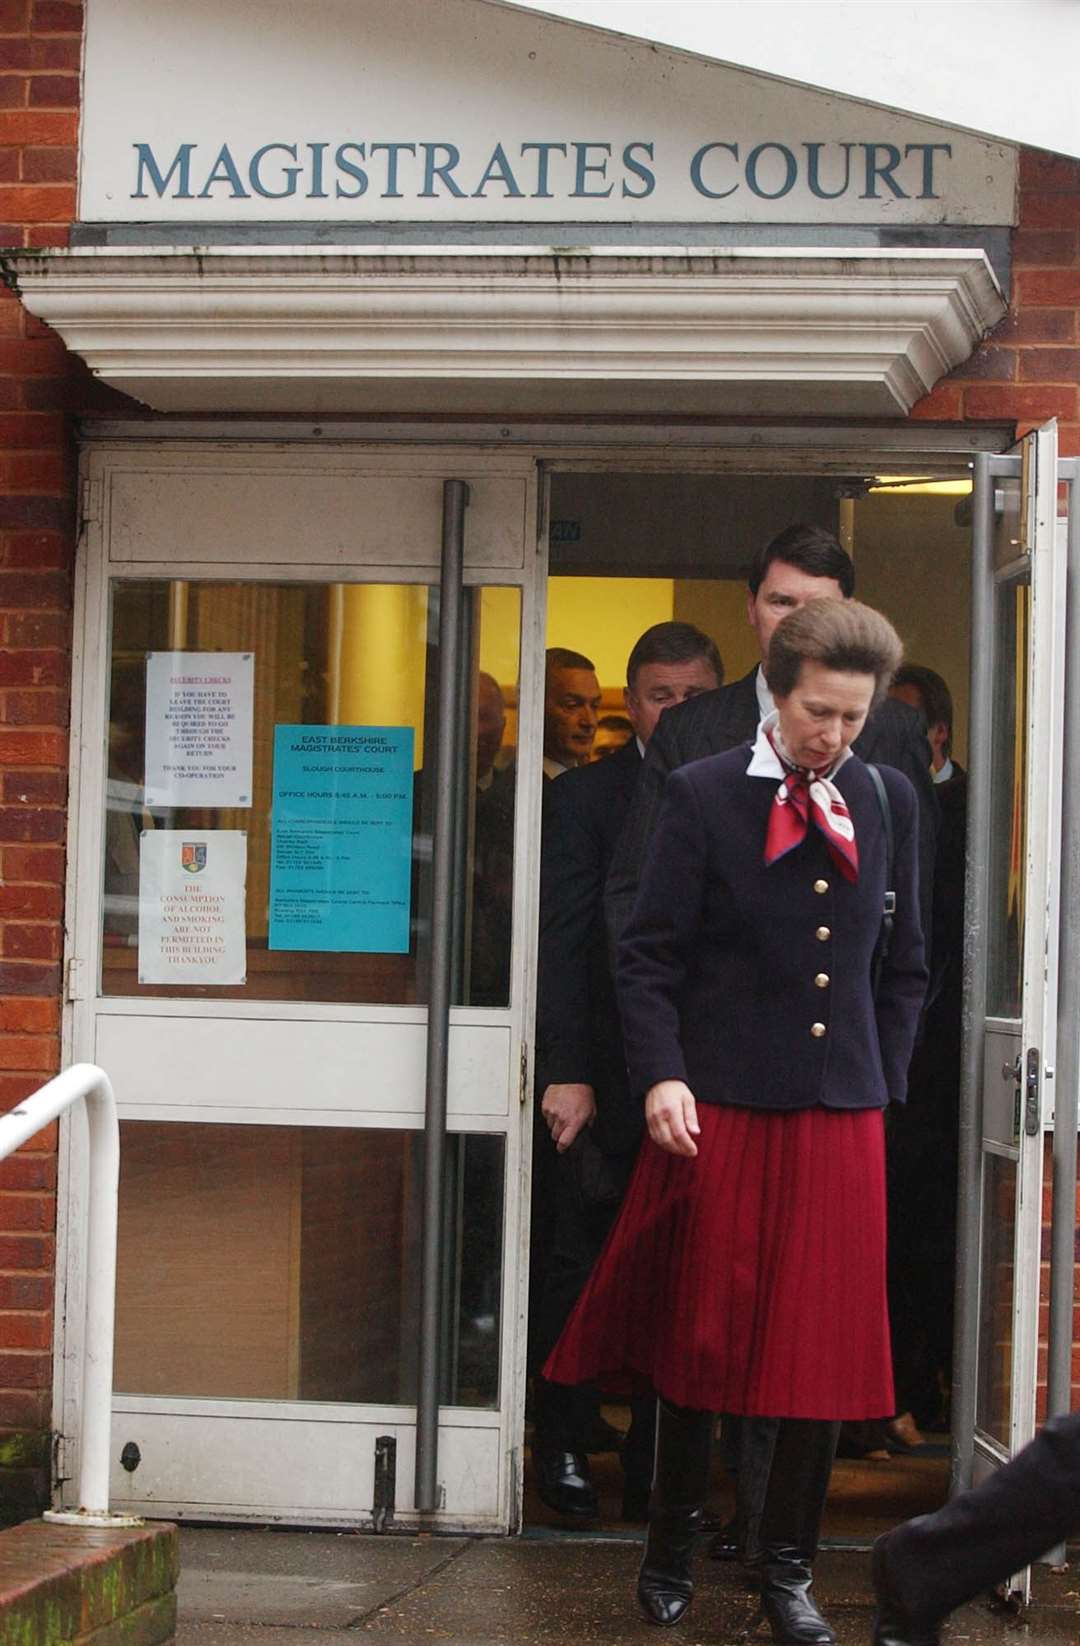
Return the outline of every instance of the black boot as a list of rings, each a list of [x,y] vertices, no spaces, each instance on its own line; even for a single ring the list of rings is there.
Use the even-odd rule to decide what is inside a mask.
[[[708,1485],[713,1414],[694,1409],[675,1407],[660,1399],[657,1409],[657,1436],[656,1461],[645,1552],[637,1583],[638,1599],[648,1621],[665,1626],[678,1622],[689,1606],[693,1593],[691,1561],[695,1539],[701,1524],[704,1501]]]
[[[656,1446],[656,1397],[635,1397],[631,1403],[631,1424],[621,1451],[621,1461],[624,1479],[621,1514],[622,1521],[642,1523],[647,1522]]]
[[[761,1540],[763,1553],[761,1603],[776,1646],[833,1646],[837,1637],[818,1609],[812,1593],[812,1566],[818,1543],[820,1524],[835,1452],[838,1424],[790,1419],[780,1421],[761,1524]]]

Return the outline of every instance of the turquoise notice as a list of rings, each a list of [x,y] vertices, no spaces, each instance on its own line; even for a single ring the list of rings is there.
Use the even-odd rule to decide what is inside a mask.
[[[271,950],[404,953],[409,949],[414,736],[412,727],[279,725],[275,729],[273,780],[269,941]]]

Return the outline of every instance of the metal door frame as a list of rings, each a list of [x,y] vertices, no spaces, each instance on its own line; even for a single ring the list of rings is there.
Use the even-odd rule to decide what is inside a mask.
[[[1073,504],[1078,464],[1056,459],[1056,426],[1029,435],[1036,465],[1030,541],[1017,543],[1018,557],[1010,565],[994,566],[995,480],[1023,480],[1025,455],[980,456],[975,459],[972,662],[963,1060],[961,1093],[952,1477],[953,1490],[965,1488],[1022,1447],[1036,1432],[1043,1168],[1046,1129],[1054,1126],[1055,1227],[1052,1277],[1050,1414],[1069,1408],[1072,1345],[1073,1239],[1075,1215],[1077,1032],[1058,1033],[1058,1012],[1075,993],[1080,972],[1080,886],[1075,865],[1062,857],[1062,819],[1067,818],[1066,847],[1080,853],[1080,669],[1068,666],[1067,634],[1076,636],[1075,591],[1080,573],[1080,522],[1072,505],[1065,534],[1057,517],[1058,481],[1067,481]],[[1027,572],[1033,592],[1028,664],[1027,783],[1029,806],[1024,871],[1027,886],[1020,1044],[1023,1058],[1031,1045],[1041,1052],[1043,1077],[1034,1114],[1026,1113],[1019,1131],[1012,1327],[1009,1446],[1001,1447],[976,1429],[983,1217],[985,1035],[990,1028],[1009,1029],[1012,1020],[996,1024],[985,1016],[988,975],[988,873],[992,796],[993,686],[998,666],[994,600],[1000,587],[1024,579]],[[1015,1591],[1026,1601],[1030,1582],[1026,1572],[1012,1581]],[[1062,771],[1066,732],[1073,762]]]

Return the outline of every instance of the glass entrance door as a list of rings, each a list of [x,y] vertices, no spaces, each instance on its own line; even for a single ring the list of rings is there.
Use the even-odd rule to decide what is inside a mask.
[[[1056,427],[1030,435],[1014,455],[977,459],[975,492],[973,672],[967,909],[965,1082],[961,1142],[961,1258],[954,1413],[956,1483],[976,1480],[1020,1449],[1035,1433],[1038,1360],[1044,1132],[1054,1096],[1064,680],[1065,544],[1057,522],[1058,473]],[[1015,1585],[1026,1595],[1027,1573]]]
[[[503,1530],[517,1517],[521,1385],[518,1381],[522,1052],[529,1039],[529,930],[540,769],[535,683],[520,638],[532,621],[534,471],[527,459],[448,468],[446,458],[206,449],[95,449],[87,458],[88,490],[102,505],[89,524],[83,650],[73,990],[73,1055],[107,1068],[121,1102],[121,1171],[112,1501],[138,1513],[356,1524],[387,1508],[398,1524],[413,1522],[428,1014],[433,944],[442,920],[450,946],[449,1060],[440,1257],[437,1523]],[[451,705],[440,701],[440,552],[444,479],[467,481],[458,686]],[[432,880],[438,727],[448,713],[462,723],[453,791],[452,894],[436,908]],[[77,1415],[65,1390],[65,1432],[77,1434]]]

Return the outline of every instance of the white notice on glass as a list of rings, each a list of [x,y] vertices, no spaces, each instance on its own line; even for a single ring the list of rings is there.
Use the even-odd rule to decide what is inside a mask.
[[[250,653],[172,651],[147,654],[145,803],[153,807],[251,806],[252,791],[254,654]]]
[[[140,868],[138,968],[140,984],[242,984],[246,978],[245,899],[246,863],[246,833],[234,830],[152,830],[143,831],[140,840]]]

